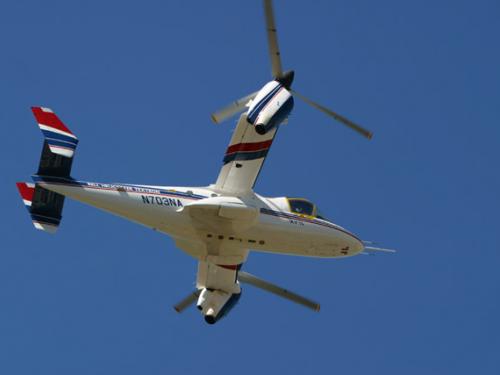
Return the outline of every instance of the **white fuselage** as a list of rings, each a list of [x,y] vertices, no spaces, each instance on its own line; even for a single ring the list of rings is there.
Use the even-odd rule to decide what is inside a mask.
[[[284,203],[285,198],[266,198],[252,192],[242,197],[221,195],[210,187],[177,187],[97,183],[69,180],[48,179],[44,178],[36,181],[42,187],[76,200],[104,210],[172,236],[184,251],[201,260],[209,254],[211,249],[200,244],[218,241],[217,251],[228,249],[226,254],[219,253],[210,255],[227,255],[236,254],[230,249],[243,248],[266,252],[317,257],[342,257],[354,255],[362,251],[364,247],[362,241],[341,227],[328,221],[290,212]],[[245,254],[242,259],[236,259],[228,263],[244,262]]]

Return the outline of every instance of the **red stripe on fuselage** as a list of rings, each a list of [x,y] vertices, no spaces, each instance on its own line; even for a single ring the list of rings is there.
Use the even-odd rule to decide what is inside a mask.
[[[73,134],[58,117],[55,113],[43,111],[41,107],[32,107],[32,111],[38,123],[44,125],[72,134]]]
[[[238,152],[249,152],[265,150],[269,148],[270,148],[271,145],[273,141],[272,139],[270,140],[261,142],[245,143],[240,143],[233,145],[229,146],[226,152],[226,155]]]

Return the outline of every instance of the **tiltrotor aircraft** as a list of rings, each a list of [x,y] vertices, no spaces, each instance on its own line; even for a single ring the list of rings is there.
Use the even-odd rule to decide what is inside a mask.
[[[383,250],[370,247],[355,235],[324,217],[316,205],[306,199],[284,197],[268,198],[254,192],[253,188],[279,127],[288,117],[293,108],[295,96],[370,139],[371,133],[347,119],[299,94],[291,88],[294,76],[294,71],[282,71],[271,0],[264,0],[264,7],[273,79],[256,92],[236,101],[211,116],[217,123],[242,111],[223,159],[223,165],[215,183],[206,187],[178,187],[88,182],[72,178],[70,174],[78,139],[50,108],[33,107],[32,111],[45,138],[37,173],[32,176],[34,183],[17,183],[18,188],[36,229],[54,233],[59,226],[65,197],[74,199],[170,235],[178,247],[198,260],[196,290],[176,305],[175,309],[180,312],[195,302],[207,322],[213,324],[228,313],[241,297],[241,283],[250,284],[318,311],[319,304],[241,270],[250,250],[313,257],[334,258],[352,256],[368,250]]]

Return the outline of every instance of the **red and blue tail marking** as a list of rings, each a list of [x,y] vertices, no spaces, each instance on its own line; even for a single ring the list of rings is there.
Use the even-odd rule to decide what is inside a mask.
[[[16,183],[16,184],[20,194],[27,209],[30,211],[33,199],[35,187],[35,184],[31,183],[21,182]]]
[[[64,156],[70,158],[72,158],[78,142],[77,138],[66,126],[51,109],[40,107],[32,107],[33,113],[52,153]]]
[[[32,107],[32,111],[45,138],[41,154],[38,170],[35,176],[47,178],[56,178],[71,179],[70,174],[75,150],[78,143],[78,139],[58,117],[52,110],[42,107]],[[25,205],[30,213],[35,228],[52,233],[56,231],[61,221],[64,202],[64,196],[55,192],[45,189],[35,182],[35,184],[20,182],[17,186]]]
[[[40,197],[40,195],[47,195],[47,193],[51,193],[44,189],[36,186],[33,183],[19,182],[16,184],[25,205],[29,212],[33,223],[36,229],[42,230],[51,233],[55,233],[59,225],[61,217],[60,213],[54,212],[53,207],[47,205],[47,199],[44,197]]]
[[[227,149],[223,160],[224,164],[228,163],[235,160],[253,160],[266,157],[269,150],[274,139],[269,140],[260,142],[242,143],[231,145]]]

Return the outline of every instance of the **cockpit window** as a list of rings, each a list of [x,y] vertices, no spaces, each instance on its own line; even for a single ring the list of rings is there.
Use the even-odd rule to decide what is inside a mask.
[[[302,198],[287,198],[291,212],[303,215],[312,216],[322,220],[329,221],[329,220],[319,209],[316,205],[306,199]]]
[[[315,208],[314,204],[304,199],[292,198],[288,198],[288,200],[290,207],[291,212],[292,212],[305,215],[314,216],[315,212]]]

